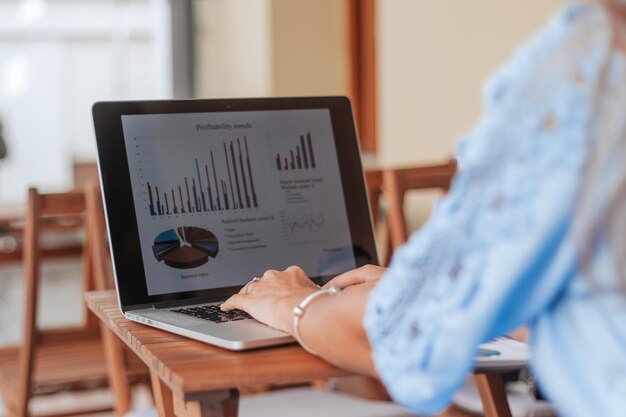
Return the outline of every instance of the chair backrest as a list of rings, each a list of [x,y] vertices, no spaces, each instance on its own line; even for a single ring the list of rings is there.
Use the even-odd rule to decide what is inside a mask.
[[[97,291],[107,290],[115,288],[114,278],[110,253],[108,242],[108,236],[101,193],[98,184],[94,182],[90,182],[85,188],[87,218],[86,220],[91,252],[91,265],[95,288]]]
[[[365,173],[366,186],[368,191],[368,198],[373,221],[375,225],[379,221],[380,207],[380,202],[383,186],[383,171],[379,169],[367,169]]]
[[[368,192],[368,200],[372,217],[373,224],[375,229],[379,254],[379,261],[380,265],[384,266],[388,265],[392,252],[391,243],[389,237],[386,212],[381,213],[381,199],[383,195],[383,170],[379,169],[367,169],[365,173],[366,184]]]
[[[85,323],[77,328],[57,329],[43,332],[37,325],[37,308],[41,275],[41,266],[44,259],[48,257],[76,256],[77,245],[82,248],[81,253],[84,265],[83,286],[85,290],[93,289],[93,282],[90,272],[90,258],[84,231],[85,205],[85,195],[83,191],[52,194],[40,194],[34,187],[28,190],[28,202],[25,221],[23,241],[23,262],[25,275],[24,288],[24,320],[23,343],[20,356],[19,387],[19,395],[24,398],[28,398],[30,394],[35,346],[62,340],[78,334],[86,336],[97,335],[97,320],[84,308]]]
[[[444,193],[448,191],[452,180],[456,172],[457,167],[455,160],[451,160],[446,163],[437,165],[423,166],[385,170],[383,174],[383,187],[386,199],[389,205],[387,218],[391,243],[394,250],[408,240],[408,233],[404,211],[404,204],[406,192],[410,190],[441,189]]]

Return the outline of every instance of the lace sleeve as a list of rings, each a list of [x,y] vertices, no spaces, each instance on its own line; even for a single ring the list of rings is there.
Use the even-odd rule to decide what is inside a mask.
[[[608,23],[601,9],[586,6],[571,6],[560,14],[537,36],[521,49],[486,87],[486,115],[469,136],[461,141],[458,152],[460,168],[450,193],[439,204],[429,222],[398,251],[388,271],[370,297],[364,323],[370,341],[377,370],[395,400],[418,413],[432,414],[445,407],[472,367],[478,344],[528,322],[559,294],[571,275],[574,249],[567,238],[588,145],[590,116],[600,67],[610,48]]]

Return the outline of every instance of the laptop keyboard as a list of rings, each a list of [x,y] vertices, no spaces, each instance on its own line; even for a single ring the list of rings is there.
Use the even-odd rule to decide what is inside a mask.
[[[217,323],[223,323],[231,321],[236,321],[248,319],[252,319],[252,317],[247,313],[241,310],[233,310],[228,312],[224,312],[221,310],[219,305],[208,305],[204,306],[201,306],[171,310],[170,311],[205,320],[208,320]]]

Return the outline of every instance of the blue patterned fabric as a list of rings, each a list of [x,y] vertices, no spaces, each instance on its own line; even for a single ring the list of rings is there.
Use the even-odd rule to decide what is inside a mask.
[[[446,406],[472,369],[478,344],[527,324],[531,330],[532,367],[543,390],[564,416],[624,416],[626,412],[626,305],[623,297],[614,293],[619,280],[602,246],[594,253],[591,270],[602,278],[603,290],[592,289],[592,279],[583,273],[574,219],[588,155],[594,140],[596,100],[609,94],[621,113],[626,116],[625,67],[623,56],[613,50],[608,16],[599,7],[578,5],[565,8],[547,27],[521,49],[485,87],[486,114],[471,134],[460,141],[457,158],[460,168],[449,194],[439,202],[430,220],[396,254],[389,269],[370,296],[364,322],[378,372],[394,399],[419,414],[433,414]],[[598,91],[609,68],[608,88]]]

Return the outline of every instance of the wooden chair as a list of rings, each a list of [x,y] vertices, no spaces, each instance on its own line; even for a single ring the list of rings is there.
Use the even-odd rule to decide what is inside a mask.
[[[73,390],[81,390],[107,386],[107,374],[96,320],[85,308],[84,323],[77,327],[44,331],[39,328],[36,321],[43,255],[47,249],[44,237],[48,237],[60,242],[73,242],[68,245],[74,247],[76,239],[85,239],[82,233],[85,210],[85,194],[81,191],[56,194],[41,194],[35,189],[29,189],[28,204],[24,230],[23,252],[24,278],[24,317],[22,345],[0,348],[0,389],[10,417],[21,417],[29,415],[29,402],[33,396]],[[87,290],[93,289],[93,283],[90,275],[87,271],[83,277],[83,287]],[[83,243],[81,253],[88,272],[90,258],[88,248]],[[100,406],[80,412],[101,412],[112,408]]]
[[[150,375],[147,367],[104,323],[100,322],[100,332],[102,339],[109,383],[114,400],[114,410],[117,416],[122,417],[130,410],[132,386],[140,382],[150,386]],[[100,189],[96,183],[91,182],[85,187],[86,207],[87,214],[86,225],[88,231],[90,256],[91,260],[90,266],[94,279],[95,290],[107,290],[115,288],[112,266],[108,243],[104,212]]]
[[[392,248],[394,250],[407,241],[409,233],[407,229],[404,211],[405,194],[410,190],[416,190],[439,189],[444,192],[448,192],[452,179],[456,172],[456,163],[453,159],[447,162],[439,165],[424,166],[386,170],[383,174],[383,189],[389,205],[387,219]]]

